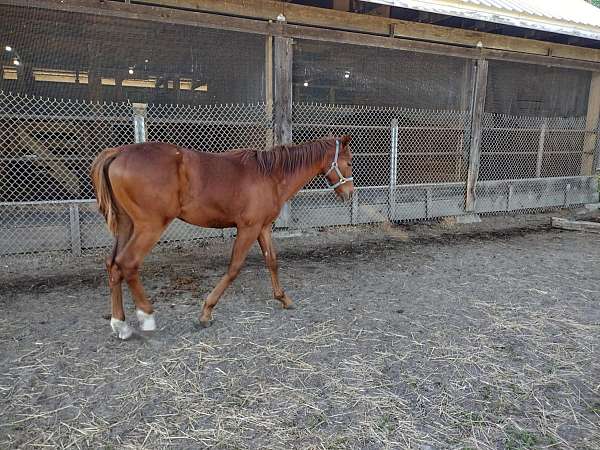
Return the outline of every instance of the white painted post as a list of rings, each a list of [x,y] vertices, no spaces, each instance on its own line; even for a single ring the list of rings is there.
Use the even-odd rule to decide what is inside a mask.
[[[147,110],[147,104],[141,103],[133,103],[134,121],[134,134],[136,143],[141,143],[146,142],[146,130],[145,121]]]
[[[70,223],[70,227],[71,249],[74,256],[81,256],[81,238],[80,227],[79,208],[77,203],[69,203]]]
[[[396,200],[397,173],[398,157],[398,136],[399,130],[398,119],[394,118],[391,122],[391,127],[390,164],[389,192],[388,199],[388,216],[389,220],[394,220],[394,211]]]
[[[544,117],[544,119],[540,132],[538,147],[537,159],[536,170],[536,178],[540,178],[541,176],[543,160],[543,155],[548,125],[548,119]]]

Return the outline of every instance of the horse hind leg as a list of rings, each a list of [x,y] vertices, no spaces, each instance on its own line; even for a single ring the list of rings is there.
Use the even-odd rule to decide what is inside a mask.
[[[141,224],[135,224],[133,234],[127,243],[123,251],[118,254],[115,261],[123,278],[127,283],[135,303],[136,307],[136,314],[141,331],[155,331],[156,325],[153,306],[145,294],[144,289],[139,277],[139,270],[144,258],[157,242],[168,224],[155,225]]]
[[[128,216],[124,214],[120,214],[118,218],[118,226],[112,253],[106,258],[106,264],[109,280],[109,285],[111,293],[111,329],[118,335],[120,339],[127,339],[132,336],[133,331],[126,322],[123,306],[123,301],[122,286],[123,276],[119,267],[115,262],[116,257],[123,249],[131,237],[132,231],[132,223]]]

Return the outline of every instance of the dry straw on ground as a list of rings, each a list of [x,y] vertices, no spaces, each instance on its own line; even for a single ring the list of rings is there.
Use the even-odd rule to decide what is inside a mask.
[[[162,448],[383,449],[600,449],[600,325],[598,277],[600,250],[583,235],[553,232],[423,239],[400,242],[372,232],[343,237],[281,242],[282,277],[300,308],[284,313],[269,298],[268,280],[259,255],[254,254],[240,279],[218,307],[215,326],[199,333],[190,322],[198,311],[198,291],[205,292],[218,276],[229,249],[213,245],[194,252],[157,254],[144,272],[158,309],[160,329],[156,335],[121,344],[109,335],[105,319],[107,289],[102,281],[84,276],[98,261],[62,267],[74,275],[32,290],[25,285],[2,292],[0,323],[0,448]]]

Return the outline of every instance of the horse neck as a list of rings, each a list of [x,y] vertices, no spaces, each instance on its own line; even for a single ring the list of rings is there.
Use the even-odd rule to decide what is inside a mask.
[[[317,175],[322,172],[324,167],[330,164],[325,160],[333,159],[333,150],[329,150],[325,154],[323,159],[310,166],[301,169],[291,174],[285,175],[281,175],[278,181],[279,193],[282,201],[285,202],[291,198],[304,186]]]

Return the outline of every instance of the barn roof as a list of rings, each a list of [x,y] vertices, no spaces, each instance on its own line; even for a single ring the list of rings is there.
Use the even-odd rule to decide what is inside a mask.
[[[501,24],[591,39],[600,40],[600,9],[582,0],[415,0],[369,0],[370,2],[404,8]]]

